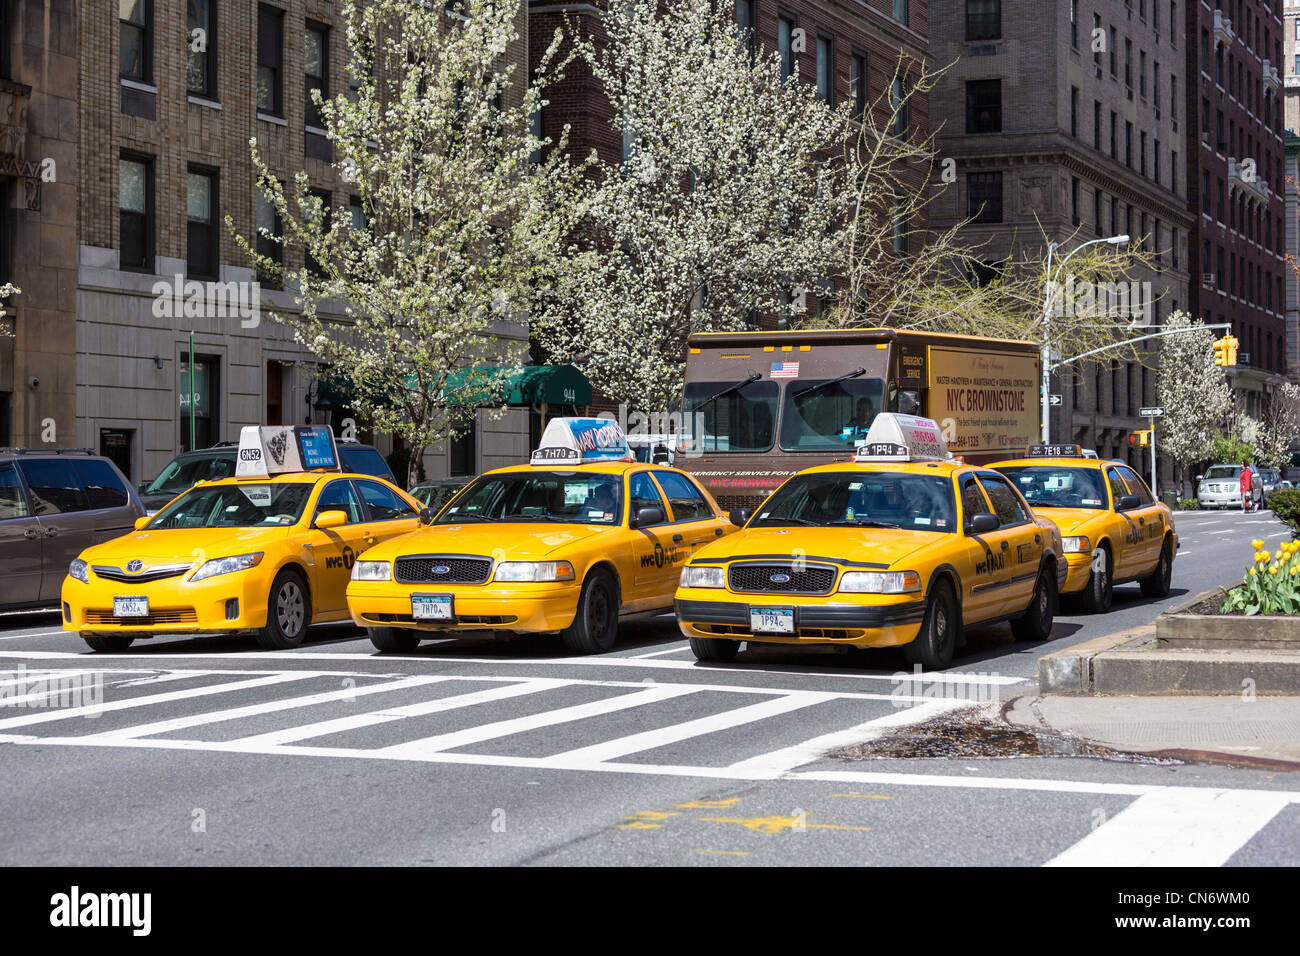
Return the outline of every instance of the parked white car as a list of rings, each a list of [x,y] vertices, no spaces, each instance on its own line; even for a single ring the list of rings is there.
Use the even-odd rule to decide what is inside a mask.
[[[1242,505],[1240,483],[1241,465],[1217,464],[1211,466],[1204,475],[1198,475],[1197,497],[1200,509],[1234,508],[1240,509]],[[1263,498],[1263,481],[1257,468],[1251,464],[1252,480],[1251,494],[1253,503],[1260,504]]]

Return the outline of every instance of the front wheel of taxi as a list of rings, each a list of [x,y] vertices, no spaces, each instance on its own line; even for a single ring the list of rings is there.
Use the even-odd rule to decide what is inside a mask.
[[[418,632],[412,630],[388,627],[381,628],[368,628],[368,635],[374,647],[381,652],[392,653],[410,652],[416,649],[420,643],[421,638]]]
[[[1029,606],[1023,615],[1011,621],[1012,633],[1017,640],[1039,642],[1046,640],[1050,635],[1052,629],[1057,599],[1056,579],[1054,574],[1048,567],[1044,567],[1039,574]]]
[[[129,648],[134,641],[134,637],[129,634],[108,634],[85,632],[81,632],[80,636],[91,649],[98,652],[124,651]]]
[[[1143,596],[1155,598],[1163,598],[1169,596],[1171,584],[1173,555],[1171,542],[1167,537],[1162,546],[1158,563],[1151,574],[1139,581]]]
[[[726,639],[689,637],[690,648],[696,659],[701,662],[724,663],[733,660],[741,647],[741,641]]]
[[[257,631],[256,638],[259,645],[268,650],[290,649],[301,644],[311,619],[311,601],[306,581],[300,573],[291,568],[285,568],[278,573],[272,584],[268,605],[266,625]]]
[[[920,631],[915,639],[903,647],[904,655],[909,664],[918,664],[928,670],[945,668],[951,663],[955,650],[960,622],[960,610],[948,580],[939,580],[932,587]]]
[[[1113,583],[1111,575],[1111,555],[1108,549],[1104,546],[1095,550],[1088,583],[1080,595],[1083,606],[1089,613],[1104,613],[1110,609],[1113,597]]]
[[[561,632],[562,640],[569,650],[582,654],[593,654],[610,650],[615,642],[619,612],[619,602],[617,586],[612,576],[605,570],[597,569],[589,573],[583,585],[573,623]]]

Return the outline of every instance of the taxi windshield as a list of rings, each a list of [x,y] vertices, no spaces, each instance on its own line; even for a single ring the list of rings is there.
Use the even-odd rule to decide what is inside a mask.
[[[459,524],[466,521],[502,522],[549,522],[579,524],[614,525],[620,521],[622,510],[622,480],[618,475],[544,471],[540,472],[511,472],[480,476],[457,497],[456,501],[437,517],[435,524]]]
[[[1066,466],[1035,465],[1018,467],[1000,467],[996,470],[1007,476],[1033,508],[1047,507],[1068,508],[1103,509],[1107,508],[1107,495],[1102,485],[1102,475],[1099,469]]]
[[[312,486],[304,483],[282,484],[241,484],[204,485],[193,489],[160,511],[149,523],[148,530],[207,528],[232,528],[289,526],[298,521]]]
[[[761,507],[749,527],[834,526],[851,527],[879,527],[951,533],[956,530],[955,508],[951,482],[947,477],[886,472],[846,471],[795,476],[773,494]]]

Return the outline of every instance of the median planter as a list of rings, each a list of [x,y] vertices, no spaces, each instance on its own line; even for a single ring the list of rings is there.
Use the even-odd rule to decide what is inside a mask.
[[[1205,592],[1159,615],[1156,620],[1156,638],[1158,646],[1170,648],[1225,649],[1249,649],[1300,652],[1300,615],[1284,614],[1244,614],[1240,612],[1224,613],[1224,604],[1230,602],[1229,596],[1243,585],[1226,593],[1218,590]]]

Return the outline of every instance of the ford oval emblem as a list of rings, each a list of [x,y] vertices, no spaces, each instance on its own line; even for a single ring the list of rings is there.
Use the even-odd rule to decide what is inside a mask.
[[[790,574],[781,573],[777,573],[770,576],[769,581],[775,584],[783,584],[788,583],[792,580]]]
[[[138,559],[133,559],[127,563],[125,567],[128,572],[135,573],[141,571],[143,567],[143,562]]]
[[[448,566],[442,565],[436,566],[432,568],[433,574],[442,575],[449,573],[450,569]]]

